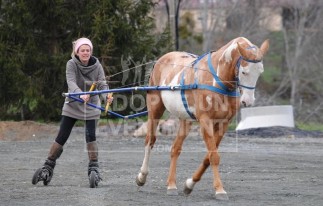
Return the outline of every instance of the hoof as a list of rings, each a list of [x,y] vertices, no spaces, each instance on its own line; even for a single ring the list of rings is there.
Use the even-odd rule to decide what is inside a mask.
[[[184,194],[188,195],[192,192],[193,188],[196,183],[197,182],[195,182],[190,178],[188,179],[187,179],[184,185]]]
[[[178,196],[178,191],[175,187],[174,189],[167,189],[167,195],[172,196]]]
[[[192,191],[193,189],[187,187],[186,184],[185,184],[183,192],[185,193],[183,194],[189,195]]]
[[[227,193],[223,192],[225,193],[217,193],[215,194],[215,198],[218,200],[224,201],[229,200]]]
[[[145,181],[143,182],[140,181],[138,175],[136,178],[136,184],[139,186],[143,186],[145,183]]]

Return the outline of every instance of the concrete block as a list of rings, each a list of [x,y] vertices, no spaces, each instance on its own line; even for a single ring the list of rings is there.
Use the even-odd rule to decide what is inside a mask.
[[[269,127],[277,126],[288,127],[295,127],[293,111],[293,107],[290,105],[279,105],[275,106],[270,106],[256,107],[242,108],[241,111],[241,120],[238,125],[236,129],[237,130],[241,130],[254,128]]]

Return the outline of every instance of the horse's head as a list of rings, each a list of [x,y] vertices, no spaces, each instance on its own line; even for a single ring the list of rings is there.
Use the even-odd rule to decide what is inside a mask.
[[[260,48],[256,47],[257,46],[237,42],[237,46],[240,56],[237,62],[237,68],[236,77],[241,94],[242,92],[240,99],[240,103],[244,106],[249,106],[253,105],[255,99],[254,94],[256,83],[260,75],[264,70],[262,61],[263,57],[269,49],[269,40],[265,40],[262,44]]]

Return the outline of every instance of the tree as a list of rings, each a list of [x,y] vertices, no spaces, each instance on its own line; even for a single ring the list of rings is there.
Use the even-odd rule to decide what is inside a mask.
[[[170,34],[166,31],[161,34],[155,33],[155,26],[153,17],[150,14],[155,4],[150,0],[143,0],[135,2],[131,0],[124,0],[122,1],[102,1],[97,6],[94,13],[93,30],[92,35],[95,42],[106,42],[106,44],[101,44],[97,43],[101,61],[109,77],[110,85],[111,88],[121,87],[138,86],[148,83],[147,78],[153,65],[154,60],[163,53],[171,49]],[[119,113],[127,114],[133,110],[128,103],[125,110]],[[131,95],[127,95],[127,102],[137,103],[130,100]],[[112,16],[106,14],[113,14]]]
[[[168,0],[163,0],[164,5],[165,3],[165,8],[167,13],[168,27],[171,33],[173,41],[174,46],[174,50],[178,50],[179,48],[179,25],[180,9],[181,1],[183,0],[172,0],[169,4]]]
[[[322,18],[322,5],[315,1],[292,1],[282,4],[282,8],[283,26],[282,30],[284,43],[284,51],[283,55],[284,65],[282,73],[282,81],[272,97],[273,98],[289,93],[288,97],[290,104],[294,106],[295,112],[298,118],[303,121],[309,120],[310,117],[316,117],[316,119],[321,119],[320,115],[318,115],[318,111],[323,111],[323,106],[322,102],[323,100],[322,95],[317,95],[321,93],[323,72],[321,68],[320,59],[322,59],[322,49],[319,45],[323,43],[321,38],[323,29]]]
[[[198,45],[201,45],[203,41],[202,36],[202,35],[195,32],[196,23],[193,18],[192,19],[193,15],[189,10],[182,15],[180,19],[179,32],[179,40],[181,47],[180,45],[181,50],[191,52],[196,52]]]
[[[2,0],[0,6],[0,43],[1,91],[1,104],[0,108],[1,118],[5,119],[8,114],[12,118],[18,111],[24,119],[58,120],[63,102],[61,95],[64,91],[65,71],[65,64],[70,57],[72,41],[83,36],[91,38],[95,46],[94,53],[102,62],[107,74],[122,71],[121,62],[121,56],[131,57],[134,61],[141,61],[145,55],[147,59],[152,59],[159,54],[168,42],[167,35],[165,36],[153,33],[153,20],[149,15],[154,6],[153,0],[130,1],[132,0],[108,1],[103,0],[89,1],[82,0],[76,1],[50,0]]]
[[[238,36],[244,36],[249,38],[247,39],[259,39],[262,37],[267,35],[269,33],[263,27],[259,26],[261,21],[266,17],[262,11],[263,5],[263,1],[251,0],[242,0],[238,1],[232,0],[223,1],[211,0],[204,0],[201,4],[196,1],[190,1],[186,0],[182,4],[189,8],[190,6],[197,10],[196,17],[191,19],[196,19],[195,26],[197,28],[201,28],[200,36],[201,34],[202,48],[199,49],[199,53],[208,52],[206,51],[214,50],[219,48],[232,39]],[[182,21],[188,19],[183,17]],[[191,44],[196,45],[193,43],[193,38]],[[198,46],[194,47],[198,50]],[[194,36],[197,36],[196,32]]]
[[[25,1],[3,1],[1,7],[1,51],[3,55],[0,60],[4,79],[2,83],[2,93],[6,97],[1,99],[1,111],[8,115],[7,109],[11,108],[10,112],[21,111],[21,119],[27,118],[56,119],[60,116],[56,115],[62,105],[62,100],[61,95],[64,82],[66,61],[70,52],[71,42],[72,36],[77,36],[77,27],[73,30],[68,29],[74,25],[74,20],[69,16],[76,16],[78,10],[83,6],[85,1],[80,1],[79,4],[73,3],[66,3],[63,1],[39,1],[35,0]],[[12,89],[12,93],[7,92],[8,87]],[[79,20],[82,22],[82,16]]]
[[[195,3],[199,1],[184,1],[182,5],[194,4],[193,8],[201,13],[195,18],[201,21],[195,21],[195,28],[200,26],[203,42],[201,53],[220,48],[223,45],[235,37],[242,36],[246,37],[256,44],[270,37],[270,49],[264,60],[265,71],[259,80],[256,92],[257,101],[256,104],[261,105],[284,104],[288,103],[294,105],[295,116],[297,120],[302,120],[323,121],[323,96],[321,95],[323,86],[323,71],[320,66],[322,57],[323,47],[320,46],[323,42],[322,36],[323,26],[322,10],[323,6],[322,1],[314,0],[310,0],[305,2],[300,0],[275,0],[271,1],[251,0],[238,0],[219,1],[204,0],[203,4]],[[270,21],[280,19],[281,16],[283,27],[276,27],[275,30],[269,30],[266,26]],[[193,45],[198,48],[197,44],[192,39],[186,37],[187,41],[179,47],[184,49],[186,45]],[[275,19],[267,17],[272,16],[275,11]],[[188,24],[180,32],[186,31]]]

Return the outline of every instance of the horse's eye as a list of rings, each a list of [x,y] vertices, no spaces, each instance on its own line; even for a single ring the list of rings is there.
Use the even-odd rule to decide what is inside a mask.
[[[242,71],[242,74],[245,75],[246,75],[246,72]]]

